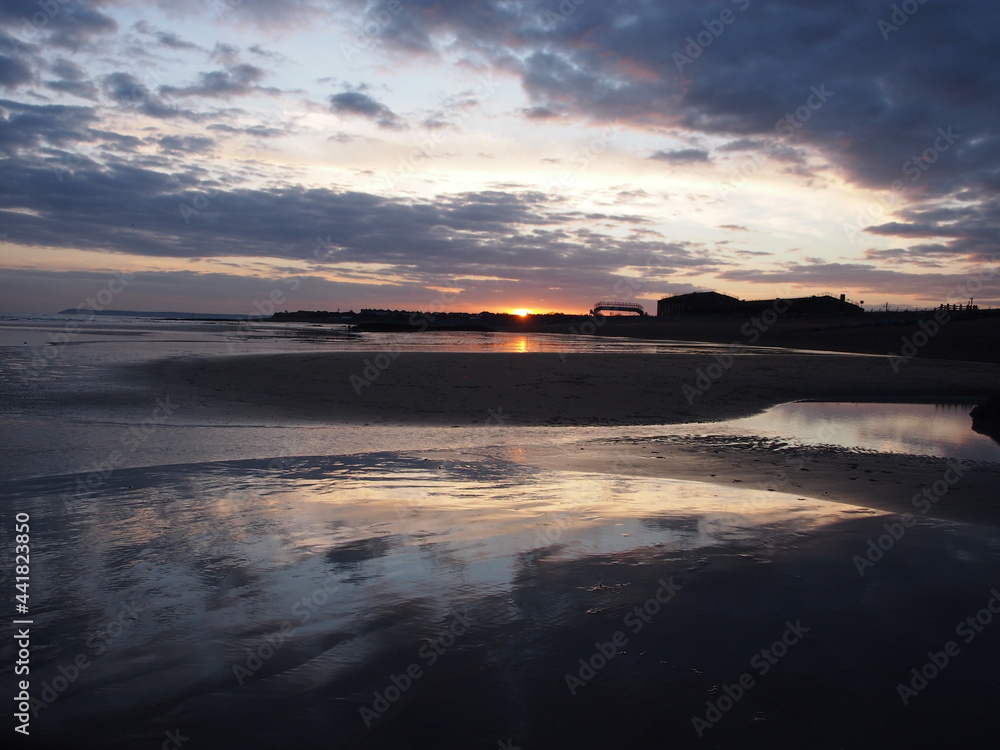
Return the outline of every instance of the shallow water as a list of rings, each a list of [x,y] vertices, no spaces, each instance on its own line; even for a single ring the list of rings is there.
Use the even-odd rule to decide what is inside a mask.
[[[730,429],[752,433],[785,436],[807,445],[833,445],[871,450],[884,453],[899,453],[981,461],[1000,462],[1000,445],[991,438],[973,431],[969,413],[976,404],[835,403],[827,402],[797,402],[778,405],[758,415],[728,423]]]
[[[416,458],[387,453],[358,457],[286,457],[278,464],[247,461],[122,469],[93,491],[74,494],[67,478],[29,480],[2,488],[16,508],[32,515],[32,685],[48,704],[33,722],[35,737],[102,748],[159,746],[168,730],[191,738],[190,747],[492,747],[509,740],[522,747],[702,747],[691,721],[745,672],[756,681],[752,693],[713,726],[707,738],[726,747],[814,746],[819,736],[830,746],[930,740],[985,715],[991,705],[1000,640],[983,636],[909,712],[899,701],[895,684],[945,640],[960,618],[985,606],[1000,578],[1000,539],[990,530],[923,519],[862,578],[853,560],[895,517],[788,495],[683,482],[541,471],[499,459]],[[797,623],[809,630],[765,672],[752,658]],[[86,665],[71,682],[61,678],[81,656]],[[0,648],[4,663],[14,660],[9,641]],[[615,643],[605,664],[593,655]]]

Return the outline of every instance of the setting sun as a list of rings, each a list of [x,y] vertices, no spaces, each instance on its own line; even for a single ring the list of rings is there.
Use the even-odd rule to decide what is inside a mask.
[[[532,310],[528,309],[521,308],[513,310],[513,314],[522,317],[526,317],[532,314]]]

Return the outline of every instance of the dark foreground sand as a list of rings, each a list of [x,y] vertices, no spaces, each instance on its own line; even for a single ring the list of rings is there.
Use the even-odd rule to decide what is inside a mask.
[[[275,418],[330,422],[379,422],[393,424],[466,424],[496,422],[498,414],[506,425],[627,425],[716,421],[754,414],[777,403],[796,400],[976,402],[1000,387],[1000,365],[913,359],[894,370],[890,358],[878,356],[780,353],[731,357],[693,354],[484,354],[407,352],[287,354],[175,359],[135,368],[126,375],[152,390],[196,402],[201,416],[262,419]],[[130,394],[118,392],[102,402],[98,392],[94,405],[112,408]],[[136,391],[134,397],[147,400],[149,391]]]

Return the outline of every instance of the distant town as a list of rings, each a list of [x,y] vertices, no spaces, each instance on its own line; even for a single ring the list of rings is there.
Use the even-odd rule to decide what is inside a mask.
[[[838,297],[823,295],[752,300],[744,300],[714,291],[704,291],[666,297],[657,300],[655,316],[637,301],[605,300],[596,302],[587,314],[553,312],[539,313],[528,310],[509,312],[477,312],[419,311],[362,307],[359,311],[323,310],[274,311],[273,303],[254,305],[259,313],[239,314],[177,312],[154,312],[73,308],[63,310],[58,314],[81,314],[108,317],[137,317],[180,320],[302,322],[348,325],[357,330],[410,331],[433,330],[509,330],[513,327],[523,328],[530,323],[533,327],[573,324],[587,319],[598,320],[602,325],[611,319],[623,326],[629,318],[650,322],[660,319],[675,319],[693,316],[712,318],[761,315],[768,312],[800,318],[806,316],[833,318],[866,315],[911,315],[923,312],[941,311],[966,315],[1000,314],[1000,310],[982,309],[972,300],[960,303],[942,303],[933,308],[912,308],[886,305],[866,312],[862,301],[855,303],[842,294]]]
[[[505,329],[525,323],[530,319],[533,323],[558,325],[578,321],[582,318],[654,318],[640,303],[632,301],[603,300],[596,303],[586,316],[556,312],[538,313],[523,311],[519,313],[419,311],[387,309],[362,309],[358,311],[317,311],[275,312],[270,319],[276,322],[306,322],[348,324],[359,330],[484,330]],[[713,291],[706,291],[666,297],[657,302],[655,318],[675,318],[683,316],[746,316],[759,315],[771,310],[777,314],[790,314],[794,316],[855,316],[865,314],[863,307],[848,300],[843,294],[838,297],[823,295],[755,300],[743,300]],[[942,304],[937,308],[953,312],[976,313],[980,308],[971,302],[960,304]]]

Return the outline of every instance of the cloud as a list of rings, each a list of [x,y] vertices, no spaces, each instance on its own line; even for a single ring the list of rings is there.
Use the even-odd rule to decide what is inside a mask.
[[[794,288],[827,288],[831,294],[845,289],[865,296],[869,302],[905,297],[912,297],[933,305],[947,301],[956,302],[956,290],[966,288],[970,280],[986,278],[976,295],[978,299],[1000,303],[1000,268],[995,265],[972,265],[963,272],[937,273],[919,273],[881,268],[866,263],[830,263],[814,260],[810,262],[787,264],[778,270],[765,270],[744,268],[723,270],[718,277],[723,280],[790,286]]]
[[[718,228],[733,231],[747,232],[750,231],[746,226],[731,224],[724,224],[718,226]]]
[[[257,84],[268,75],[267,71],[246,63],[238,63],[226,69],[200,73],[197,83],[188,86],[178,87],[165,85],[158,89],[162,95],[173,97],[199,97],[229,99],[236,96],[244,96],[257,93],[276,95],[281,93],[280,89],[261,86]]]
[[[169,152],[190,153],[202,153],[211,151],[215,144],[214,139],[203,136],[185,136],[171,135],[159,138],[159,143],[162,149]]]
[[[0,55],[0,87],[7,89],[14,89],[32,80],[32,72],[29,66],[19,59],[11,57]]]
[[[374,122],[381,128],[390,129],[402,129],[406,126],[397,115],[385,105],[360,91],[347,91],[329,96],[330,107],[333,111],[339,114],[359,116]]]
[[[9,242],[44,247],[58,247],[165,258],[250,258],[305,261],[319,270],[379,266],[378,276],[396,283],[438,285],[460,275],[507,278],[543,290],[555,285],[599,295],[623,268],[655,268],[666,274],[676,270],[719,268],[720,260],[650,232],[629,233],[634,216],[606,214],[594,216],[565,210],[540,193],[485,191],[438,195],[425,200],[395,199],[358,192],[295,186],[267,189],[229,188],[200,182],[196,173],[167,173],[125,164],[83,164],[55,182],[49,165],[23,160],[0,162],[0,206]],[[597,219],[619,229],[606,233],[592,229]]]
[[[98,37],[115,32],[118,27],[114,19],[94,7],[103,3],[83,0],[56,0],[52,4],[41,3],[36,0],[5,0],[0,5],[0,28],[6,28],[16,33],[24,42],[49,47],[57,47],[74,50],[92,46]]]
[[[691,148],[687,149],[668,151],[658,150],[648,157],[649,159],[667,162],[673,164],[683,164],[702,163],[710,161],[708,152],[704,150]]]
[[[0,100],[0,152],[10,156],[22,151],[41,146],[65,147],[93,140],[94,136],[89,127],[99,120],[93,108],[62,105],[33,105],[7,100]]]
[[[960,207],[934,205],[904,209],[897,212],[903,220],[868,227],[864,230],[872,235],[931,240],[947,240],[943,243],[924,243],[913,246],[908,255],[914,260],[941,259],[947,257],[978,262],[996,262],[1000,255],[1000,200],[994,197],[984,198],[977,202]]]
[[[524,117],[528,119],[542,120],[558,118],[561,116],[555,111],[549,107],[539,106],[529,107],[522,110]]]
[[[160,30],[154,27],[146,21],[141,21],[134,24],[132,28],[143,35],[152,36],[159,45],[176,51],[195,50],[203,50],[201,46],[180,37],[176,32]]]
[[[1000,187],[1000,89],[995,84],[1000,71],[1000,52],[987,30],[1000,26],[1000,5],[983,0],[923,4],[899,31],[884,39],[877,23],[890,9],[857,0],[821,6],[796,0],[773,0],[767,3],[650,3],[639,0],[580,4],[554,21],[545,2],[510,3],[500,0],[459,3],[413,0],[379,37],[382,43],[405,54],[454,54],[456,48],[503,71],[517,74],[535,112],[553,109],[581,119],[621,122],[639,128],[667,126],[730,139],[723,151],[754,150],[759,143],[783,139],[784,145],[824,153],[836,170],[856,185],[884,190],[905,177],[904,163],[934,146],[942,127],[962,134],[915,185],[904,187],[942,198],[969,189],[976,191]],[[734,18],[688,65],[677,59],[725,8]],[[345,4],[359,12],[366,6],[359,0]],[[449,39],[449,49],[437,48],[438,39]],[[772,150],[768,158],[789,155]]]
[[[102,89],[107,97],[117,104],[127,107],[131,107],[142,113],[152,117],[165,119],[184,118],[195,120],[203,119],[203,116],[190,110],[178,108],[167,104],[153,94],[145,84],[132,74],[121,72],[116,72],[105,76],[101,80]]]

